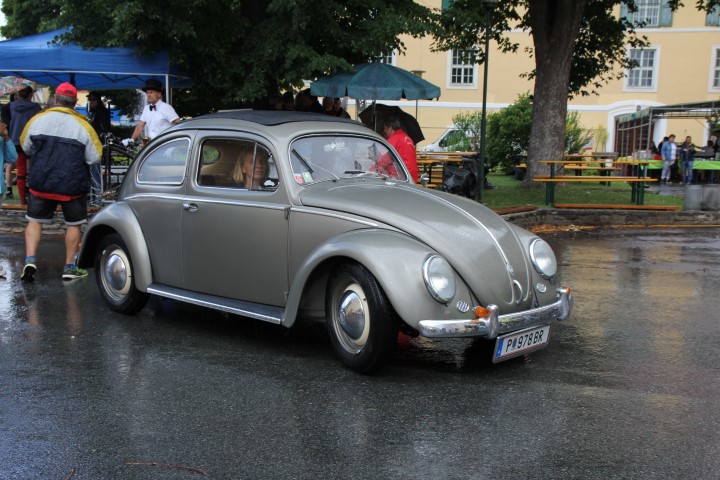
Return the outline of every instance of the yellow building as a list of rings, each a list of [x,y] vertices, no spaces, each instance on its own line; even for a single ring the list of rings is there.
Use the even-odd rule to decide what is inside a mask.
[[[595,131],[605,129],[608,135],[604,145],[591,145],[597,150],[615,150],[615,118],[647,107],[692,102],[720,100],[720,8],[709,15],[695,9],[693,1],[675,12],[668,10],[666,0],[639,0],[637,18],[645,18],[648,26],[638,31],[649,40],[649,47],[643,50],[628,50],[641,66],[626,73],[625,77],[601,87],[597,96],[576,97],[569,102],[568,110],[579,112],[583,127]],[[403,39],[408,51],[401,55],[392,55],[391,62],[398,67],[421,74],[423,78],[442,88],[440,100],[412,102],[408,101],[384,102],[399,105],[413,115],[417,114],[426,139],[419,147],[435,140],[452,124],[452,117],[462,111],[482,110],[483,66],[455,64],[453,52],[432,52],[433,38],[416,39],[408,37]],[[505,107],[514,102],[520,94],[533,91],[533,82],[520,76],[534,69],[534,62],[525,51],[525,47],[533,47],[530,32],[518,31],[506,32],[511,40],[521,45],[516,53],[502,53],[491,43],[489,59],[487,109],[491,112]],[[672,130],[679,140],[691,134],[696,143],[704,145],[711,135],[704,119],[661,119],[653,126],[656,143]],[[427,6],[440,9],[443,0],[417,0]]]

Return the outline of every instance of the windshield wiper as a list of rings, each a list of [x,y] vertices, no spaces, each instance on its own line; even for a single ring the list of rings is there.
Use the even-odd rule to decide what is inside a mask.
[[[379,177],[383,179],[388,179],[389,177],[388,175],[383,173],[363,170],[347,170],[342,173],[348,175],[356,175],[362,177],[368,176]]]
[[[298,153],[296,149],[293,149],[292,152],[308,170],[309,173],[313,173],[313,170],[305,159]]]

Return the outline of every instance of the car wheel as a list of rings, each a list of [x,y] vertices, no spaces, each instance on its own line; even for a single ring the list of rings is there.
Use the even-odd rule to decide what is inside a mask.
[[[396,314],[376,280],[366,268],[357,264],[344,264],[333,272],[329,281],[326,299],[326,323],[334,350],[344,364],[351,369],[360,373],[372,373],[385,365],[392,353],[397,340],[398,322]]]
[[[134,314],[141,310],[149,300],[149,294],[136,290],[131,257],[125,244],[120,235],[114,233],[104,237],[99,244],[95,260],[95,268],[97,284],[105,301],[111,310],[126,314]]]

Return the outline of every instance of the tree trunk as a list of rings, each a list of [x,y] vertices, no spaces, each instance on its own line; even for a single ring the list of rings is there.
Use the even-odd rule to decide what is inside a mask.
[[[536,61],[536,72],[533,99],[533,113],[525,182],[532,185],[532,178],[538,175],[547,174],[549,166],[538,163],[539,160],[559,159],[564,152],[565,136],[565,122],[570,81],[570,73],[573,48],[579,32],[586,0],[528,0],[528,16],[534,42],[534,53]]]

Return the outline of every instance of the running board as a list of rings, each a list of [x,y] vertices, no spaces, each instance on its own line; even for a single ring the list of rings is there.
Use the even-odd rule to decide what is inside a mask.
[[[159,284],[152,283],[147,288],[147,293],[183,302],[197,305],[251,318],[275,324],[281,324],[285,309],[281,307],[277,307],[261,304],[194,292]]]

